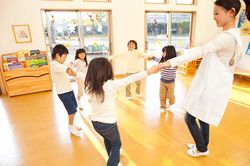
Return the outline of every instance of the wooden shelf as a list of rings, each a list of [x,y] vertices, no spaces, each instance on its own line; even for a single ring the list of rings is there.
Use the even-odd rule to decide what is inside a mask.
[[[9,96],[14,96],[32,93],[44,91],[52,90],[52,84],[50,70],[50,66],[48,65],[37,68],[23,68],[6,71],[3,70],[3,65],[1,62],[1,69],[6,91]]]
[[[181,65],[179,65],[177,69],[179,70],[177,71],[183,75],[192,74],[194,74],[196,70],[196,62],[194,61]]]

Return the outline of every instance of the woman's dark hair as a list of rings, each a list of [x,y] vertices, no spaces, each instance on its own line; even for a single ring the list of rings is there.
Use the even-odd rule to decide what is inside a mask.
[[[168,46],[166,46],[162,48],[162,52],[166,52],[166,56],[164,58],[163,55],[159,63],[161,63],[173,58],[177,56],[176,51],[174,46],[170,45]]]
[[[54,59],[56,58],[56,54],[59,54],[60,58],[63,54],[69,54],[69,52],[67,48],[63,45],[61,44],[56,45],[54,48],[53,48],[51,56],[53,60]]]
[[[80,53],[84,53],[85,55],[84,60],[86,64],[86,67],[88,65],[86,52],[85,49],[81,48],[79,49],[77,49],[76,52],[75,56],[75,60],[80,59],[79,56]]]
[[[101,102],[103,102],[105,98],[104,90],[103,89],[103,85],[106,81],[114,79],[112,66],[110,62],[105,58],[96,58],[92,60],[91,60],[88,66],[87,74],[86,75],[84,84],[84,88],[86,92],[92,95],[95,95],[101,99]]]
[[[237,15],[241,7],[241,3],[240,0],[216,0],[214,4],[222,7],[227,10],[232,10],[230,9],[234,8],[236,13],[235,12],[235,16]],[[246,14],[248,20],[250,21],[250,0],[242,0],[244,1],[246,6],[246,10],[245,14]]]
[[[129,40],[127,44],[127,47],[130,43],[134,43],[135,45],[135,49],[139,48],[137,46],[137,42],[134,40]]]

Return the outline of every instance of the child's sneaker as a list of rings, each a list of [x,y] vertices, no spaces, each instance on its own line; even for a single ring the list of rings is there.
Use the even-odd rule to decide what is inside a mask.
[[[79,126],[74,124],[73,126],[78,130],[82,130],[83,129]]]
[[[187,146],[188,149],[196,149],[196,145],[191,143],[188,143]]]
[[[127,101],[128,100],[132,100],[132,97],[130,96],[126,96]]]
[[[80,135],[80,131],[82,130],[78,130],[74,125],[69,125],[68,128],[69,132],[73,135],[78,136]]]
[[[188,149],[187,152],[187,154],[193,157],[196,157],[205,156],[209,155],[209,151],[208,150],[205,152],[201,152],[196,149]]]
[[[142,98],[142,95],[138,93],[136,93],[136,95],[138,98]]]
[[[166,113],[166,108],[162,107],[160,109],[161,113]]]
[[[172,109],[173,105],[168,105],[166,109],[168,111],[170,111]]]
[[[77,107],[79,110],[83,110],[83,108],[80,102],[79,101],[77,105],[79,106]]]

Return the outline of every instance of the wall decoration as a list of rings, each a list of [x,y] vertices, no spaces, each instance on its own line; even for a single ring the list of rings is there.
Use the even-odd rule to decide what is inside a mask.
[[[243,11],[240,11],[238,24],[238,28],[240,28],[241,37],[242,36],[250,36],[250,22],[247,20],[244,9]]]
[[[12,25],[12,28],[14,35],[16,43],[25,43],[32,42],[31,34],[30,32],[29,25]]]
[[[246,50],[246,54],[249,55],[250,55],[250,42],[249,40],[248,46]]]

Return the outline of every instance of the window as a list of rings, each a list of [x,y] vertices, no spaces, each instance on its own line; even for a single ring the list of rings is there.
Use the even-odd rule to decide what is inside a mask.
[[[146,15],[147,23],[146,28],[147,26],[146,39],[146,48],[147,52],[153,52],[161,55],[161,49],[165,46],[170,44],[175,46],[177,51],[179,51],[183,49],[189,48],[190,44],[191,25],[192,13],[163,13],[147,12]]]
[[[109,11],[96,11],[92,12],[90,11],[86,12],[82,11],[42,11],[42,16],[47,50],[50,54],[53,48],[57,44],[64,44],[69,50],[69,56],[67,56],[67,61],[73,61],[75,56],[76,49],[80,48],[84,48],[87,52],[88,60],[98,56],[107,57],[110,53],[110,40]]]
[[[160,49],[164,46],[168,44],[169,39],[168,38],[168,30],[169,14],[167,13],[147,13],[147,42],[146,46],[148,51],[151,52],[153,52]]]
[[[84,46],[88,55],[97,56],[108,56],[110,48],[109,47],[110,40],[109,37],[109,13],[107,12],[81,12],[81,16],[82,24],[81,26],[82,34],[80,35]]]
[[[176,0],[176,4],[193,4],[194,2],[194,0]]]
[[[171,16],[171,33],[170,44],[175,46],[176,50],[187,49],[188,49],[190,45],[191,23],[192,13],[172,13]]]

